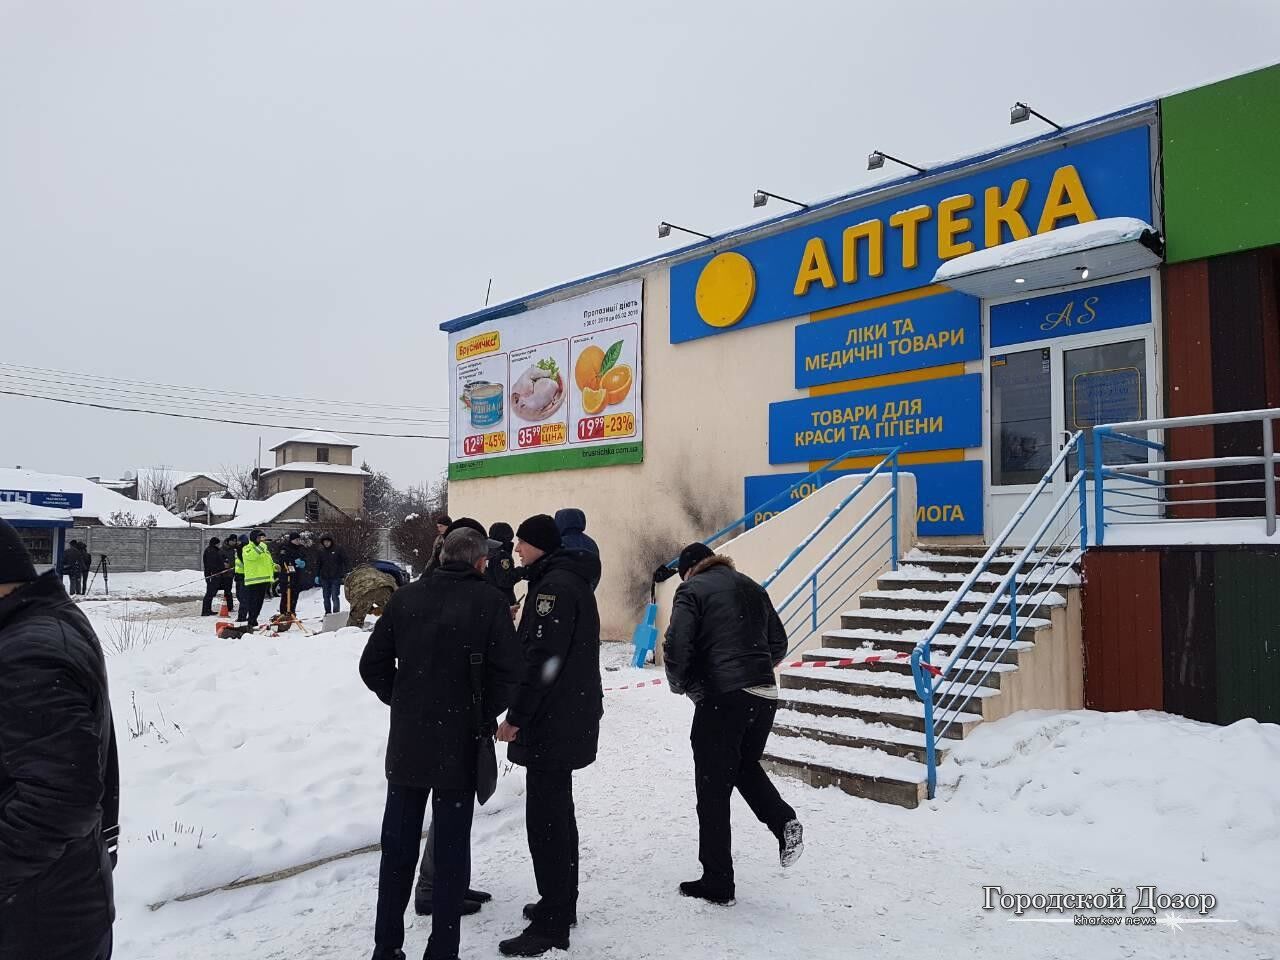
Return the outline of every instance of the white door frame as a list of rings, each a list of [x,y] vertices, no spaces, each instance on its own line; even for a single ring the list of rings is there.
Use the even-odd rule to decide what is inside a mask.
[[[1147,418],[1161,418],[1163,407],[1163,379],[1161,366],[1162,310],[1160,276],[1157,270],[1143,270],[1091,282],[1067,285],[982,301],[983,374],[982,383],[983,395],[984,527],[987,543],[999,534],[1018,507],[1035,488],[1036,483],[996,486],[992,482],[993,451],[992,446],[990,361],[992,356],[1048,348],[1050,352],[1051,419],[1055,456],[1063,444],[1065,429],[1062,354],[1066,350],[1141,339],[1146,341]],[[1019,343],[992,348],[990,342],[990,307],[1067,292],[1081,291],[1146,276],[1151,284],[1151,323],[1131,325]],[[1044,512],[1057,500],[1063,482],[1055,480],[1042,498]],[[1036,525],[1029,518],[1018,531],[1034,532]],[[1091,515],[1090,530],[1095,521]]]

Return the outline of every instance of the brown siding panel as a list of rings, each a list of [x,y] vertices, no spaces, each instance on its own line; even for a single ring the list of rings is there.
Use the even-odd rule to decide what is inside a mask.
[[[1088,550],[1084,559],[1083,617],[1085,690],[1086,708],[1108,711],[1163,708],[1161,584],[1161,561],[1159,552]]]
[[[1163,274],[1165,380],[1164,403],[1167,415],[1172,417],[1214,413],[1208,263],[1201,260],[1168,267]],[[1167,435],[1171,459],[1202,459],[1214,456],[1213,427],[1174,430]],[[1178,508],[1170,512],[1178,518],[1215,517],[1213,504],[1204,504]],[[1180,483],[1213,482],[1213,470],[1179,472],[1173,476]],[[1184,491],[1170,490],[1170,499],[1205,499],[1212,495],[1212,488],[1194,488]]]
[[[1214,582],[1214,552],[1207,550],[1175,550],[1164,552],[1161,561],[1161,592],[1164,677],[1164,708],[1169,712],[1205,722],[1216,722],[1218,713],[1216,668]]]

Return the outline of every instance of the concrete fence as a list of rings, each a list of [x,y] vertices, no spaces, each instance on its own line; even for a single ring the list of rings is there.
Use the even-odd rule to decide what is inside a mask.
[[[106,554],[112,572],[128,573],[173,570],[202,570],[202,552],[212,537],[223,539],[233,533],[245,539],[252,528],[209,530],[197,527],[181,528],[140,528],[136,527],[76,526],[68,533],[67,540],[76,539],[86,543],[96,565],[99,555]],[[379,530],[378,558],[391,559],[389,532],[386,528]],[[298,531],[297,524],[260,527],[272,540],[284,533]],[[321,531],[315,531],[313,539],[318,537]]]

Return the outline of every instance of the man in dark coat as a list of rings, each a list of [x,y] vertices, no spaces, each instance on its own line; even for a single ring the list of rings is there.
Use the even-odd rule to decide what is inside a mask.
[[[336,546],[331,535],[326,534],[321,537],[316,566],[316,576],[322,592],[325,614],[341,612],[341,592],[343,580],[349,570],[347,556],[341,547]]]
[[[493,586],[503,594],[512,610],[513,620],[516,615],[517,602],[514,587],[519,579],[513,557],[513,551],[515,535],[510,525],[501,521],[491,525],[488,532],[489,543],[489,552],[486,569],[486,577]]]
[[[118,834],[119,778],[105,664],[101,648],[87,619],[70,599],[54,571],[40,577],[12,527],[0,519],[0,960],[108,960],[111,954],[111,928],[114,917],[112,875]]]
[[[383,824],[374,960],[403,960],[404,913],[410,899],[428,796],[438,834],[434,850],[433,926],[425,957],[429,960],[455,960],[458,955],[462,910],[470,873],[470,834],[476,787],[478,738],[492,735],[494,719],[506,706],[519,674],[519,656],[509,612],[501,596],[483,580],[486,538],[470,530],[460,530],[447,538],[437,571],[396,591],[371,635],[360,661],[361,679],[392,709],[386,760],[388,791]],[[473,661],[481,657],[481,731],[475,717]]]
[[[600,555],[598,544],[585,531],[587,520],[584,511],[576,508],[567,508],[556,511],[555,522],[561,536],[563,548],[567,550],[586,550],[599,559]],[[591,582],[592,590],[597,589],[601,573],[597,573]]]
[[[290,534],[276,552],[276,561],[279,567],[279,577],[278,581],[280,593],[279,615],[283,618],[295,617],[297,597],[300,587],[301,578],[300,574],[306,564],[305,553],[300,534],[295,532]]]
[[[680,883],[680,894],[722,905],[733,904],[735,895],[730,826],[730,798],[735,786],[758,819],[777,837],[782,867],[791,866],[803,850],[803,833],[794,810],[782,800],[760,763],[777,709],[778,693],[774,671],[787,652],[787,635],[766,591],[749,577],[736,571],[730,558],[715,555],[706,545],[694,542],[680,553],[678,571],[684,583],[677,589],[664,645],[664,658],[669,688],[675,694],[686,694],[696,703],[691,735],[695,767],[701,880]]]
[[[599,663],[600,643],[599,616],[591,583],[599,574],[599,559],[587,550],[565,551],[553,518],[543,514],[524,521],[518,529],[516,551],[526,569],[529,586],[518,633],[524,653],[524,677],[497,738],[509,742],[508,759],[527,768],[526,816],[527,834],[540,900],[525,907],[525,917],[531,922],[522,935],[502,942],[499,950],[506,956],[537,957],[553,949],[568,949],[570,928],[577,920],[579,840],[572,793],[572,773],[595,762],[603,700]]]
[[[202,603],[201,616],[213,616],[212,603],[218,592],[223,592],[228,607],[233,610],[232,597],[233,575],[224,555],[221,538],[212,537],[203,553],[202,562],[206,585],[206,591]]]
[[[224,568],[231,572],[227,575],[234,588],[234,599],[237,605],[243,605],[245,596],[243,572],[237,572],[240,547],[239,537],[235,534],[228,534],[222,545],[222,555]]]
[[[63,553],[62,566],[62,574],[67,577],[69,581],[68,592],[72,595],[83,595],[85,591],[85,582],[91,558],[87,551],[82,548],[78,540],[70,540]]]

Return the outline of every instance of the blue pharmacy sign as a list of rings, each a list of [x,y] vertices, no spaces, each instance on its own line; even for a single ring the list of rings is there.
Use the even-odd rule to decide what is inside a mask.
[[[769,405],[769,463],[776,464],[830,460],[859,445],[880,447],[900,445],[906,450],[918,451],[976,447],[982,445],[981,404],[981,375],[976,373],[888,387],[776,402]]]
[[[983,534],[983,465],[981,461],[963,461],[952,463],[910,465],[901,468],[902,472],[914,474],[917,486],[916,532],[923,536],[946,536],[979,535]],[[744,481],[745,512],[748,517],[748,527],[752,527],[808,496],[838,476],[866,471],[827,472],[793,491],[790,500],[771,505],[768,512],[757,512],[756,508],[767,503],[807,476],[801,473],[748,476]]]
[[[976,359],[983,355],[980,332],[981,300],[961,293],[946,293],[795,327],[796,388],[802,388]]]
[[[963,163],[947,169],[955,178],[925,177],[919,189],[839,213],[671,267],[670,342],[680,343],[928,286],[939,264],[967,253],[1094,219],[1128,216],[1151,222],[1150,129],[1143,126],[1029,155],[1014,153],[1010,161],[965,174]]]
[[[996,305],[990,308],[990,338],[992,348],[1148,323],[1152,322],[1151,280],[1146,276],[1114,283],[1065,291],[1050,295]]]
[[[83,493],[68,493],[57,491],[40,491],[0,490],[0,503],[22,503],[32,506],[73,510],[83,508]]]

